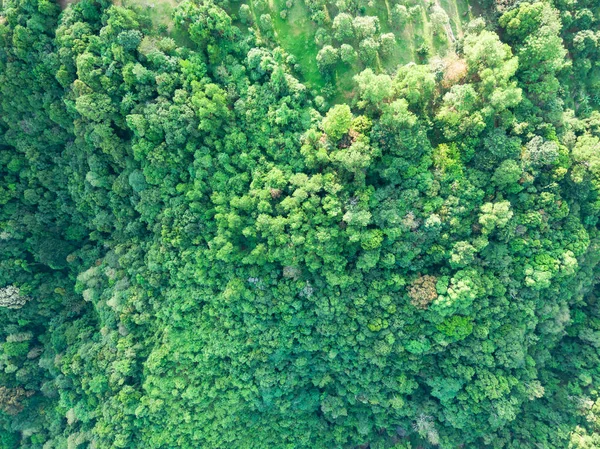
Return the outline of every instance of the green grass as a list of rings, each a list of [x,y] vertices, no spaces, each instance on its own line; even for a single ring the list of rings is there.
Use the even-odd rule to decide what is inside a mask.
[[[316,56],[319,50],[315,42],[315,34],[317,30],[317,26],[309,19],[309,11],[302,0],[295,0],[293,6],[288,10],[287,19],[282,19],[279,12],[286,8],[284,0],[270,0],[270,4],[272,8],[271,15],[273,19],[276,39],[279,45],[289,53],[295,56],[300,67],[305,81],[308,86],[312,88],[322,88],[325,84],[325,80],[319,71],[316,62]]]
[[[139,12],[149,18],[152,22],[154,30],[160,35],[161,29],[166,31],[166,35],[174,39],[177,44],[183,46],[193,46],[192,42],[184,31],[175,27],[172,18],[173,11],[182,0],[115,0],[114,4],[137,8]]]
[[[178,0],[123,0],[119,1],[125,6],[139,6],[143,12],[147,14],[150,17],[155,28],[166,27],[170,33],[173,29],[172,16],[172,12],[179,2]]]

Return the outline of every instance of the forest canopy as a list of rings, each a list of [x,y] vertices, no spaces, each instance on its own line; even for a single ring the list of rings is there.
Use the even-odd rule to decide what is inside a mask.
[[[0,9],[0,449],[162,448],[343,449],[595,449],[600,447],[600,171],[600,9],[597,0],[287,0],[180,0],[79,0],[4,0]]]

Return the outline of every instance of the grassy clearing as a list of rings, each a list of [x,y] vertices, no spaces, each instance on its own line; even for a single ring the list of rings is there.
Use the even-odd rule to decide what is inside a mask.
[[[187,34],[182,30],[175,27],[172,18],[174,10],[181,0],[113,0],[115,4],[137,8],[142,14],[147,16],[152,22],[154,30],[158,36],[165,35],[173,38],[178,45],[187,46],[193,45]]]
[[[275,35],[278,43],[283,48],[289,53],[295,56],[300,67],[305,81],[311,88],[320,88],[324,86],[325,81],[318,69],[316,62],[316,56],[319,50],[315,42],[315,35],[318,27],[309,18],[309,13],[307,8],[302,0],[295,0],[293,6],[288,10],[286,19],[282,19],[279,12],[286,8],[285,0],[271,0],[271,5],[274,10],[270,13],[273,19]]]
[[[429,47],[431,55],[445,56],[453,50],[452,34],[457,39],[463,35],[463,25],[474,18],[468,0],[439,0],[435,2],[446,11],[450,20],[450,28],[444,33],[434,34],[428,11],[425,6],[418,20],[401,28],[394,26],[390,18],[393,0],[373,0],[363,14],[380,18],[380,33],[395,33],[396,43],[388,55],[378,57],[371,67],[378,71],[392,72],[400,65],[419,60],[417,50],[424,44]],[[310,87],[317,90],[325,85],[326,81],[317,68],[316,56],[320,48],[316,44],[314,38],[318,27],[310,18],[309,10],[302,0],[295,0],[292,8],[286,9],[286,0],[269,0],[269,13],[273,19],[275,39],[286,51],[295,56],[302,69],[303,81]],[[366,67],[359,61],[351,67],[342,63],[337,64],[330,82],[336,86],[336,92],[329,98],[334,101],[344,100],[343,92],[348,93],[353,89],[352,77]],[[325,10],[326,16],[332,20],[338,12],[333,1],[327,3]],[[280,11],[287,9],[287,19],[280,18]],[[256,24],[259,19],[260,13],[255,18]],[[329,29],[331,35],[333,30]]]
[[[115,4],[127,7],[137,7],[152,20],[153,25],[156,30],[166,29],[169,34],[173,30],[172,13],[178,2],[178,0],[115,0]]]

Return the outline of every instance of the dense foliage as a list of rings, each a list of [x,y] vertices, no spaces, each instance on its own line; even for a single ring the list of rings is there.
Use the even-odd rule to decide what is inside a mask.
[[[247,28],[258,1],[237,5],[209,0],[183,0],[174,11],[171,25],[157,25],[148,8],[99,0],[82,0],[63,9],[50,0],[5,0],[0,19],[0,448],[373,448],[554,448],[591,449],[600,447],[600,251],[600,11],[596,0],[487,3],[486,18],[467,23],[443,59],[425,51],[421,60],[388,71],[373,63],[390,40],[359,1],[309,2],[312,22],[333,29],[313,62],[325,73],[336,64],[364,63],[343,100],[305,87],[297,58],[280,47],[269,18]],[[443,14],[433,5],[407,0],[394,5],[390,26],[399,25],[406,14]],[[448,28],[445,17],[428,18]]]

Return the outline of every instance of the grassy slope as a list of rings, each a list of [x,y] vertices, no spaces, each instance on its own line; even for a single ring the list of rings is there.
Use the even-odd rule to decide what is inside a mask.
[[[310,87],[318,89],[324,85],[324,81],[316,65],[316,55],[319,50],[314,38],[317,28],[317,26],[309,19],[309,15],[303,2],[296,0],[292,8],[288,10],[288,14],[285,20],[281,18],[279,12],[285,8],[285,0],[270,0],[270,6],[272,11],[271,15],[273,19],[276,37],[279,44],[289,53],[295,56],[300,66],[305,81]]]
[[[288,52],[296,57],[302,68],[305,84],[318,91],[327,82],[319,72],[316,63],[316,55],[319,49],[314,40],[317,27],[309,18],[309,11],[302,0],[295,0],[294,5],[288,12],[287,19],[282,19],[278,13],[285,7],[285,0],[270,0],[270,13],[273,19],[277,42]],[[424,10],[421,21],[400,30],[392,26],[388,18],[390,7],[394,6],[387,0],[374,0],[364,14],[380,17],[381,34],[392,32],[396,35],[396,44],[391,54],[384,58],[378,58],[375,66],[376,70],[391,72],[398,66],[418,59],[416,53],[417,48],[424,43],[428,44],[433,54],[446,54],[450,49],[449,41],[443,36],[434,36],[427,12]],[[458,39],[462,34],[463,24],[473,19],[468,0],[439,0],[439,4],[448,14],[452,30]],[[352,77],[365,67],[358,61],[353,68],[339,62],[332,81],[337,89],[332,99],[335,102],[342,100],[353,88]],[[336,12],[333,4],[328,10],[330,16]]]

